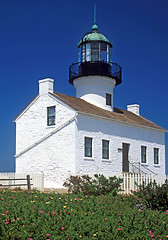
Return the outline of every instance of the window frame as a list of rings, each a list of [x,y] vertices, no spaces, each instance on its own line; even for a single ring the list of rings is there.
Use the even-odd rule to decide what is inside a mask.
[[[84,137],[84,157],[87,158],[93,158],[93,138],[89,137]],[[90,146],[88,147],[87,145],[89,144],[85,141],[90,140],[91,142],[90,141]],[[88,148],[90,148],[89,153],[91,154],[88,154]]]
[[[154,165],[159,165],[159,148],[154,148]],[[155,162],[155,158],[157,155],[157,162]],[[155,154],[155,150],[157,150],[157,154]]]
[[[141,164],[147,164],[147,147],[145,146],[141,146],[141,160]],[[145,162],[142,161],[143,159],[143,155],[145,159]],[[142,153],[143,149],[145,149],[145,150],[144,154],[143,151]]]
[[[103,139],[102,142],[102,159],[105,160],[109,160],[109,155],[110,157],[109,150],[109,140],[107,140]],[[106,149],[104,143],[108,143],[107,147]],[[107,153],[104,152],[107,151]]]
[[[56,107],[54,106],[49,106],[51,107],[47,107],[47,126],[55,126],[56,123],[55,122],[56,118],[55,120],[56,112]],[[54,114],[51,114],[49,113],[50,109],[54,109]],[[54,120],[54,122],[50,123],[50,118],[53,118]]]
[[[106,93],[106,105],[111,106],[112,106],[112,95],[108,93]]]

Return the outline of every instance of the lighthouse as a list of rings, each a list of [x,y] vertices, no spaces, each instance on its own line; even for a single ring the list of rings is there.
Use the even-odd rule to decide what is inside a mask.
[[[122,69],[117,63],[113,63],[111,58],[112,43],[102,34],[98,32],[98,27],[95,22],[92,27],[92,31],[85,34],[78,44],[78,62],[72,64],[69,68],[69,83],[73,85],[76,89],[76,97],[84,100],[88,102],[105,110],[113,111],[113,91],[114,87],[122,82],[121,75]]]

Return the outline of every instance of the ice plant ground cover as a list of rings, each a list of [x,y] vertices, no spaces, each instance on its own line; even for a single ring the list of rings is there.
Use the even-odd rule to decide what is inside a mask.
[[[143,200],[134,196],[126,196],[122,195],[112,196],[110,194],[98,196],[86,196],[71,194],[65,194],[63,195],[51,193],[29,192],[14,192],[7,190],[3,191],[0,191],[0,213],[1,217],[0,226],[0,239],[3,240],[11,239],[20,240],[50,240],[62,240],[95,239],[99,240],[128,239],[136,240],[137,239],[158,239],[163,240],[168,238],[168,211],[154,211],[146,208],[142,210],[134,207],[138,204],[143,204]]]

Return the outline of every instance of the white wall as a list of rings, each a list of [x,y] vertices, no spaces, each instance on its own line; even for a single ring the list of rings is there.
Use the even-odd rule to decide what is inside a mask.
[[[82,77],[75,79],[73,83],[76,89],[76,97],[80,98],[88,102],[106,110],[113,111],[113,88],[115,87],[116,81],[113,79],[109,77],[101,76],[86,76]],[[111,94],[111,99],[112,105],[110,106],[106,105],[106,93]]]
[[[156,130],[116,122],[94,117],[90,117],[81,114],[77,117],[78,121],[78,129],[76,141],[76,159],[77,163],[76,168],[76,172],[80,174],[89,174],[102,173],[108,176],[115,174],[119,174],[122,170],[122,143],[126,143],[130,144],[129,155],[129,161],[137,163],[141,161],[141,146],[147,146],[147,164],[144,165],[150,169],[157,174],[161,175],[165,173],[165,146],[164,133]],[[92,159],[84,157],[84,136],[93,138],[93,157]],[[110,140],[110,160],[102,160],[102,140]],[[159,148],[159,154],[160,164],[156,166],[154,164],[154,148]],[[140,168],[147,173],[150,174],[152,173],[148,171],[143,166]],[[132,170],[130,165],[130,171],[138,172],[135,168]]]
[[[16,173],[23,172],[37,172],[44,171],[44,187],[61,187],[64,180],[70,175],[67,174],[74,174],[75,168],[75,120],[67,124],[49,137],[42,141],[34,147],[32,147],[25,152],[23,154],[19,155],[19,153],[43,137],[44,137],[50,132],[61,126],[75,115],[75,111],[64,105],[58,101],[47,94],[48,95],[40,96],[38,99],[16,122],[16,155],[20,156],[16,157]],[[47,126],[47,107],[56,105],[56,126]]]

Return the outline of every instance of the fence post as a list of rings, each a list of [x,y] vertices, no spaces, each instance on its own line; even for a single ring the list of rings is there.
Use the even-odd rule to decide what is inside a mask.
[[[28,191],[31,191],[30,179],[30,175],[27,175],[27,181]]]

